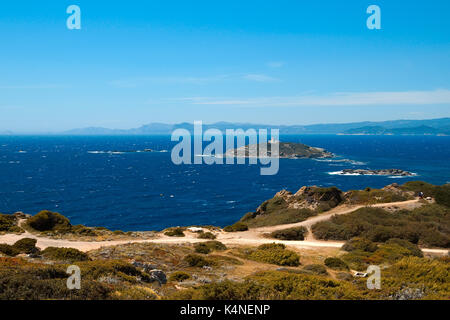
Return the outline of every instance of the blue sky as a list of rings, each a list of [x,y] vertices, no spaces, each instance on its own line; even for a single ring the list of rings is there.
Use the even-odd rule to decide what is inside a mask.
[[[7,130],[26,132],[56,131],[80,127],[99,126],[114,128],[129,128],[152,122],[172,123],[201,120],[207,123],[223,121],[281,124],[301,124],[401,119],[424,119],[450,116],[450,1],[415,1],[355,1],[242,1],[186,1],[94,1],[27,1],[17,0],[0,3],[0,131]],[[68,30],[66,26],[66,8],[73,3],[81,8],[81,30]],[[366,27],[367,7],[376,3],[381,9],[381,30],[370,30]]]

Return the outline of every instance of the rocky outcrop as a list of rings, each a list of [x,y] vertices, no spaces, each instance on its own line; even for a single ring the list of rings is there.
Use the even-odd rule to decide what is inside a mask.
[[[372,175],[393,176],[414,176],[414,174],[410,172],[399,169],[382,169],[378,170],[358,169],[345,169],[340,173],[343,175]]]
[[[334,207],[343,201],[343,195],[342,191],[335,187],[326,188],[322,188],[314,186],[309,187],[303,186],[294,194],[291,192],[286,190],[282,190],[275,194],[274,198],[271,200],[273,204],[285,205],[289,209],[309,209],[314,210],[318,209],[327,210]],[[265,214],[267,204],[264,203],[256,209],[256,214]]]
[[[132,262],[131,260],[131,264],[137,268],[143,269],[144,272],[148,274],[152,280],[157,282],[161,285],[167,283],[167,278],[165,274],[162,270],[158,269],[157,270],[157,266],[149,263],[138,261],[133,260]]]

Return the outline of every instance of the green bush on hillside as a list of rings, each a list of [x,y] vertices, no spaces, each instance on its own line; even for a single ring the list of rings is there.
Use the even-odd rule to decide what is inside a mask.
[[[89,256],[85,253],[78,250],[74,248],[67,248],[51,247],[47,247],[46,249],[41,252],[42,256],[43,256],[48,259],[54,260],[58,260],[70,262],[72,263],[78,261],[85,261],[89,260]]]
[[[300,265],[299,259],[300,257],[294,252],[286,249],[283,244],[274,244],[264,244],[260,246],[255,250],[253,250],[249,253],[247,257],[252,260],[267,263],[274,264],[282,266],[296,266]]]
[[[297,227],[280,230],[275,231],[270,234],[271,237],[282,240],[304,240],[307,233],[308,232],[306,228],[301,226],[302,227]]]
[[[34,216],[28,219],[27,224],[32,228],[38,231],[50,231],[67,232],[71,230],[71,225],[69,219],[58,213],[53,212],[46,210],[40,212]]]
[[[183,260],[190,266],[193,267],[200,267],[209,266],[213,263],[199,255],[193,254],[187,254],[189,255],[185,256]]]
[[[343,245],[342,250],[344,250],[350,252],[354,251],[359,250],[367,252],[375,252],[378,248],[377,244],[367,239],[358,237],[356,237],[349,240]]]
[[[349,270],[349,268],[347,264],[342,260],[338,258],[334,257],[330,257],[325,259],[324,264],[328,267],[334,270]]]
[[[180,282],[191,278],[191,276],[187,273],[183,271],[176,271],[172,273],[171,273],[169,277],[169,281]]]
[[[194,244],[195,251],[196,253],[207,254],[211,252],[212,250],[204,243],[198,243]]]
[[[191,277],[189,274],[189,273],[182,271],[174,271],[176,272],[172,272],[169,277],[169,281],[172,281],[181,282],[185,280],[190,279]]]
[[[0,244],[0,253],[1,253],[5,255],[13,257],[19,254],[20,253],[14,246],[6,244]]]
[[[328,273],[326,269],[323,265],[319,264],[309,264],[311,265],[307,265],[302,268],[302,271],[309,274],[320,275],[328,275]]]
[[[13,230],[18,228],[16,224],[17,224],[17,220],[15,216],[13,215],[4,214],[0,214],[0,233],[1,231],[12,232],[18,232]]]
[[[232,225],[224,227],[223,230],[226,232],[238,232],[247,231],[248,229],[248,228],[247,224],[241,222],[237,222]]]
[[[36,245],[37,241],[36,239],[28,238],[24,238],[19,240],[12,246],[20,253],[31,254],[37,252],[38,250],[35,245]]]
[[[212,240],[216,239],[216,237],[213,233],[209,232],[203,232],[203,231],[198,234],[197,238],[202,239],[212,239]]]
[[[172,228],[166,231],[164,234],[168,236],[179,237],[183,237],[185,236],[184,231],[184,229],[179,227],[174,227],[176,228]]]

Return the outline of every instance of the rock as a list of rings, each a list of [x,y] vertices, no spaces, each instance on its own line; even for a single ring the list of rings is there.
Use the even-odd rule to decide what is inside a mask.
[[[140,261],[136,261],[135,260],[131,261],[131,264],[137,268],[139,268],[143,269],[144,272],[149,273],[154,270],[157,269],[157,266],[155,265]]]
[[[167,282],[167,278],[165,274],[162,270],[156,269],[155,269],[148,272],[151,278],[160,283],[158,284],[166,284]]]
[[[382,169],[378,170],[358,169],[345,169],[340,173],[343,175],[356,175],[354,174],[362,175],[373,175],[392,176],[413,176],[414,174],[410,172],[399,169]]]

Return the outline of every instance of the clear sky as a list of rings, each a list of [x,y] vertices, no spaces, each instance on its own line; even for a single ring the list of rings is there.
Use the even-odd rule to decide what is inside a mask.
[[[175,123],[185,121],[201,120],[207,123],[223,121],[281,124],[301,124],[401,119],[450,117],[450,1],[446,0],[299,1],[190,0],[106,1],[88,0],[76,1],[17,0],[0,2],[0,130],[27,131],[54,131],[91,126],[129,128],[152,122]],[[73,3],[81,8],[81,30],[68,30],[66,8]],[[366,8],[373,3],[381,8],[381,30],[368,30]]]

